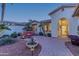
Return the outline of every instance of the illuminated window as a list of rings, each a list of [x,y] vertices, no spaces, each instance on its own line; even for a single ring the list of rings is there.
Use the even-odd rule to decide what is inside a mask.
[[[44,25],[44,29],[47,33],[48,30],[47,25]]]
[[[51,25],[52,24],[48,23],[44,25],[44,29],[46,32],[50,32],[51,30]]]
[[[59,20],[58,27],[58,36],[65,37],[68,35],[68,21],[64,18],[63,18]]]
[[[52,24],[48,23],[48,25],[47,29],[48,27],[47,31],[50,32],[51,30],[51,25]]]

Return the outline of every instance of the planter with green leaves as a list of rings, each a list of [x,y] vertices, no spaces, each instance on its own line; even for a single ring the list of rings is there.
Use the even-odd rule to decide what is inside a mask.
[[[26,46],[30,48],[34,48],[38,45],[37,41],[36,43],[32,37],[29,42],[28,40],[26,43]]]
[[[7,28],[9,27],[4,24],[0,24],[0,30],[6,29],[7,30],[12,30],[9,28]]]

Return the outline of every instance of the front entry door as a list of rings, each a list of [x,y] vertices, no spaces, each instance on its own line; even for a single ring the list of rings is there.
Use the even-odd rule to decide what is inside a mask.
[[[67,37],[68,33],[68,21],[64,18],[63,18],[59,20],[58,27],[58,36],[61,37]]]

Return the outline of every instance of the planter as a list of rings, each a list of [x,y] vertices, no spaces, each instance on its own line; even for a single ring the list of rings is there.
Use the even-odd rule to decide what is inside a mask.
[[[30,45],[29,43],[29,46],[27,42],[26,45],[26,46],[31,49],[32,48],[34,48],[39,44],[37,43],[33,45]]]
[[[28,44],[28,43],[27,41],[26,45],[29,49],[30,47],[30,50],[32,54],[33,57],[34,53],[33,52],[35,51],[35,47],[39,46],[38,45],[38,43],[34,44]]]
[[[26,46],[29,48],[34,48],[39,44],[33,40],[34,39],[28,38],[26,41]]]

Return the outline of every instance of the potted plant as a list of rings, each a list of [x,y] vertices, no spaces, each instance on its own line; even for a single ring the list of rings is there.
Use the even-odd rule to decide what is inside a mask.
[[[26,42],[26,46],[30,48],[35,47],[39,44],[33,40],[35,39],[32,38],[30,39],[28,39],[30,40]]]

